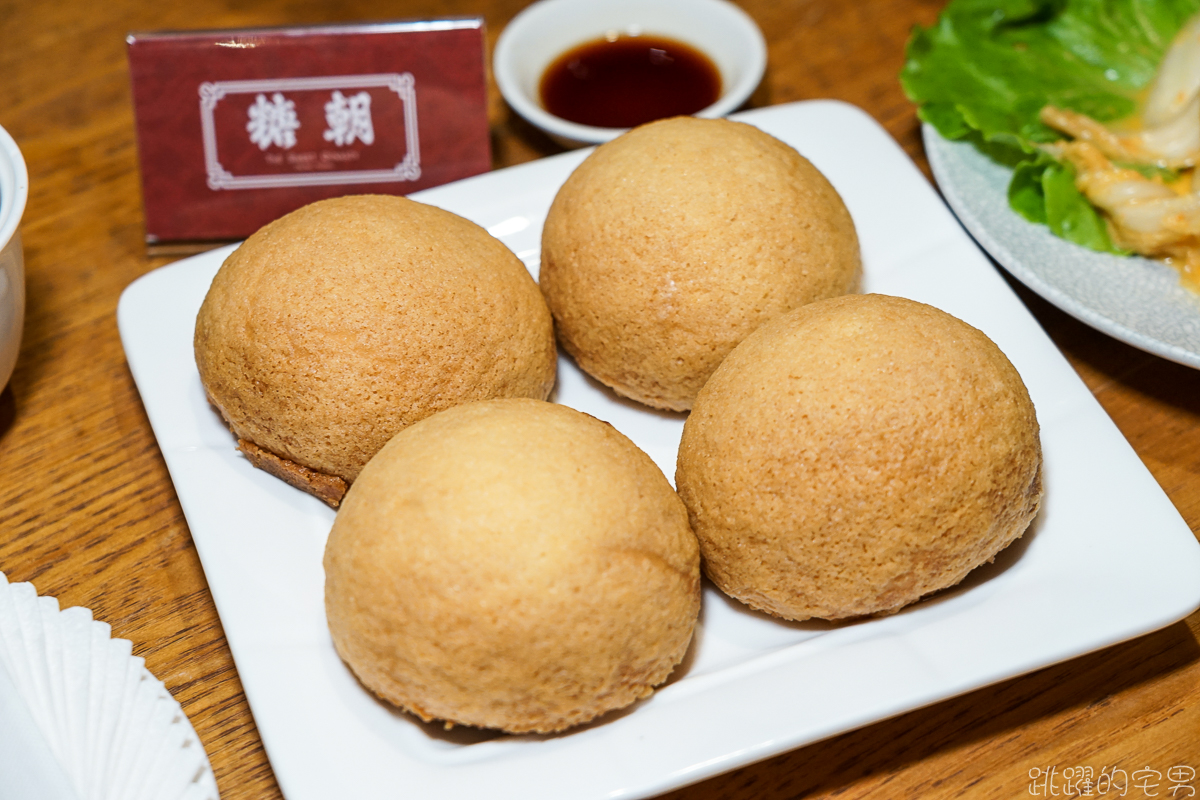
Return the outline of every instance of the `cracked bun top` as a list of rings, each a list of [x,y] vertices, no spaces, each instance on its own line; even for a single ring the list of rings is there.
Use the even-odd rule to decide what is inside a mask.
[[[622,395],[657,408],[686,411],[715,366],[746,336],[769,319],[808,302],[856,291],[862,266],[854,223],[836,190],[814,166],[791,147],[755,127],[734,121],[677,117],[640,126],[597,148],[568,178],[550,207],[543,233],[540,284],[553,314],[559,339],[584,370]]]
[[[685,656],[700,606],[699,551],[682,503],[652,460],[612,426],[565,406],[530,400],[494,400],[462,405],[435,415],[400,432],[364,469],[339,510],[325,552],[327,618],[336,648],[364,685],[382,698],[425,719],[517,732],[554,732],[583,722],[649,695]]]
[[[215,278],[198,315],[194,338],[196,362],[206,391],[237,437],[298,466],[352,482],[364,465],[397,431],[435,412],[466,401],[500,397],[546,398],[555,379],[556,353],[550,315],[532,277],[514,254],[479,226],[449,212],[398,196],[360,195],[324,200],[301,208],[260,229],[228,257]]]
[[[879,295],[855,295],[818,302],[787,314],[755,332],[726,359],[700,394],[684,428],[675,478],[701,546],[705,571],[723,591],[756,608],[787,619],[834,619],[893,612],[929,593],[955,584],[1021,535],[1037,513],[1042,495],[1039,429],[1030,395],[1009,359],[983,333],[939,309],[909,300]]]

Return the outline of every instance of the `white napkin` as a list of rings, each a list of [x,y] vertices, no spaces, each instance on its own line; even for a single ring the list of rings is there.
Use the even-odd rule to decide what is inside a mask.
[[[111,638],[110,625],[93,620],[90,610],[75,607],[61,612],[54,597],[38,597],[31,583],[10,584],[0,571],[0,800],[219,800],[208,759],[189,721],[161,682],[148,671],[127,640]]]

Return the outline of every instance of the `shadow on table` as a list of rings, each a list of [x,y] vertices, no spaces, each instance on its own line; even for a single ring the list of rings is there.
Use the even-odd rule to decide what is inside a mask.
[[[778,800],[820,796],[875,797],[964,797],[993,795],[998,786],[1010,786],[1015,777],[1023,781],[1031,768],[1052,766],[1041,761],[1056,757],[1055,738],[1076,725],[1087,726],[1100,736],[1095,719],[1114,696],[1157,681],[1200,663],[1200,644],[1186,622],[1182,621],[1155,633],[848,733],[800,749],[659,797],[658,800],[700,800],[704,798],[748,798]],[[1059,768],[1088,765],[1100,772],[1104,741],[1096,741],[1092,759],[1082,755],[1076,764],[1060,763]],[[892,784],[892,776],[921,761],[928,761],[928,771]],[[990,764],[1004,767],[980,775]],[[1161,710],[1168,717],[1169,699]],[[1153,752],[1133,757],[1154,758]]]
[[[16,406],[15,397],[11,386],[6,386],[0,393],[0,443],[14,424],[16,413]]]
[[[1200,371],[1145,352],[1109,336],[1068,315],[1015,280],[1001,268],[1000,273],[1085,380],[1094,393],[1099,395],[1111,384],[1121,384],[1147,396],[1150,400],[1177,408],[1200,418]]]

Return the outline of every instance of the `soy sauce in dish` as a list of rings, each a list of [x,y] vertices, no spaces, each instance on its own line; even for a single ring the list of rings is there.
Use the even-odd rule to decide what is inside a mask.
[[[719,71],[708,57],[691,46],[665,37],[647,35],[621,36],[584,43],[562,54],[546,70],[540,84],[540,96],[544,109],[557,116],[576,123],[609,128],[624,128],[671,116],[693,114],[714,103],[720,97],[721,81]]]

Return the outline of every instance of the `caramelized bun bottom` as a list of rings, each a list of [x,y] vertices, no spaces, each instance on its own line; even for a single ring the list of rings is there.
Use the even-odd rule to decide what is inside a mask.
[[[551,318],[532,277],[512,252],[476,224],[440,209],[396,196],[360,195],[325,200],[306,206],[260,229],[227,258],[212,283],[198,315],[194,340],[196,362],[206,391],[236,436],[289,463],[352,483],[365,463],[399,430],[439,410],[467,401],[497,397],[546,398],[555,380],[556,354]]]

